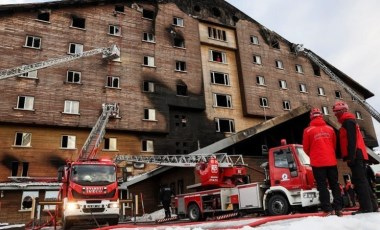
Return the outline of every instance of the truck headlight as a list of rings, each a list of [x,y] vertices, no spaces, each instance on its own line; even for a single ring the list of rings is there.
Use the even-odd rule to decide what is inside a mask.
[[[73,203],[67,203],[66,208],[68,211],[73,211],[71,210],[79,209],[80,208],[79,204]]]
[[[108,208],[119,208],[119,203],[110,203],[109,205],[108,203]]]

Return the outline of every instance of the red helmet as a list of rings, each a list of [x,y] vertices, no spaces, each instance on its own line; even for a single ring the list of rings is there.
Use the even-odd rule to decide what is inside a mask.
[[[312,108],[310,112],[310,120],[312,120],[317,117],[321,117],[322,115],[322,113],[320,109],[318,108]]]
[[[348,110],[348,105],[343,101],[338,101],[334,104],[333,108],[333,112],[335,113],[340,112],[347,112]]]

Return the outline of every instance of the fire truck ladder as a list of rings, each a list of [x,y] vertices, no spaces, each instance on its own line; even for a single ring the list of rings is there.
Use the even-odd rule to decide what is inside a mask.
[[[68,56],[56,58],[27,65],[24,65],[17,67],[9,69],[0,70],[0,80],[12,77],[17,76],[33,71],[51,66],[72,61],[84,57],[95,55],[101,53],[103,58],[110,60],[120,57],[120,50],[116,45],[112,45],[112,46],[104,48],[99,48],[84,52],[75,54]]]
[[[343,81],[333,72],[316,56],[310,51],[305,49],[304,49],[302,45],[299,44],[295,46],[296,53],[301,52],[311,59],[314,63],[324,70],[324,72],[330,76],[330,78],[339,84],[354,98],[361,104],[364,109],[368,112],[379,122],[380,122],[380,113],[377,111],[370,105],[358,94],[350,87]]]
[[[202,162],[208,163],[209,158],[214,157],[218,160],[219,167],[223,168],[227,168],[232,167],[235,165],[245,165],[242,155],[228,155],[225,153],[214,153],[216,154],[208,155],[201,154],[195,155],[155,155],[151,156],[145,155],[117,155],[114,160],[117,164],[123,161],[148,164],[150,163],[159,165],[163,166],[182,167],[195,167],[197,163]]]
[[[118,115],[118,108],[117,104],[103,104],[102,107],[102,113],[99,117],[95,125],[92,129],[89,135],[80,152],[78,159],[81,160],[86,160],[95,158],[98,148],[105,134],[105,132],[106,126],[110,117],[117,117]]]

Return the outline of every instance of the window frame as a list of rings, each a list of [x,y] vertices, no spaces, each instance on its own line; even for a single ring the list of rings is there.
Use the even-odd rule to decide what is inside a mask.
[[[187,72],[187,68],[186,63],[187,62],[183,61],[176,60],[175,65],[176,63],[175,70],[175,71],[180,72]]]
[[[155,43],[155,35],[152,33],[147,32],[143,32],[143,37],[142,41],[150,43]]]
[[[120,25],[110,24],[109,23],[109,27],[108,34],[114,36],[118,36],[118,37],[122,36],[122,32],[121,27]],[[111,29],[111,28],[113,28],[113,33]]]
[[[72,55],[79,54],[84,52],[83,49],[84,48],[83,44],[77,43],[69,43],[69,47],[68,54]],[[74,53],[71,53],[71,48],[73,44],[75,46],[75,50]],[[80,50],[82,52],[76,52]],[[78,46],[78,50],[77,48]]]
[[[120,77],[116,76],[107,76],[106,79],[107,80],[106,83],[106,87],[109,88],[116,89],[120,89]],[[115,80],[117,80],[117,86],[114,86]]]
[[[256,78],[256,84],[260,86],[266,86],[265,81],[265,77],[261,75],[257,75]]]
[[[342,99],[342,94],[340,90],[336,90],[334,91],[335,93],[335,98],[338,99]],[[339,96],[336,95],[339,94]]]
[[[291,104],[289,100],[283,100],[283,110],[290,111],[291,109]]]
[[[262,65],[262,60],[260,55],[254,54],[253,57],[253,63],[257,65]]]
[[[250,40],[251,44],[255,45],[259,45],[260,43],[259,44],[259,40],[258,36],[254,35],[250,35]]]
[[[153,56],[149,56],[147,55],[143,57],[143,63],[142,65],[146,67],[156,67],[155,64],[155,57]]]
[[[284,69],[283,61],[281,60],[275,60],[275,64],[277,69],[285,70]]]
[[[187,97],[188,95],[188,89],[187,85],[182,83],[183,84],[176,84],[176,96],[178,96]],[[179,94],[179,92],[183,92],[183,94]],[[178,88],[180,87],[183,87],[183,89]]]
[[[260,97],[259,99],[259,103],[260,107],[265,108],[269,108],[269,101],[267,97]]]
[[[24,47],[28,48],[37,49],[41,49],[42,47],[42,38],[37,36],[29,35],[27,35],[25,41]],[[33,39],[32,40],[31,43],[33,44],[29,45],[28,45],[29,43],[29,38]],[[38,46],[35,46],[35,40],[38,40]]]
[[[213,106],[219,108],[226,108],[230,109],[233,108],[232,103],[232,96],[228,94],[214,93],[213,94],[214,102]],[[225,97],[226,105],[227,106],[218,105],[221,103],[218,103],[218,97],[222,97],[221,96]]]
[[[16,132],[15,135],[14,143],[13,146],[18,147],[32,147],[31,145],[32,137],[32,133],[24,132]],[[26,143],[24,143],[25,136],[28,136],[28,142]],[[21,138],[21,142],[20,144],[17,144],[19,138]],[[23,136],[20,137],[19,133],[20,134]]]
[[[146,121],[157,121],[156,116],[156,109],[146,108],[144,108],[144,113],[143,120]]]
[[[323,106],[322,105],[321,110],[324,115],[329,115],[329,111],[327,106]]]
[[[145,139],[141,141],[141,152],[154,152],[154,141],[150,139]]]
[[[15,109],[19,110],[34,111],[34,105],[35,97],[33,96],[18,96],[16,108],[15,106]],[[23,98],[24,98],[23,106],[21,108],[20,99]]]
[[[227,42],[227,34],[225,30],[220,29],[213,27],[208,26],[208,38],[211,39],[224,42]]]
[[[281,89],[285,90],[288,89],[286,80],[279,80],[279,84],[280,88]],[[282,84],[283,83],[285,84]]]
[[[235,128],[234,119],[222,118],[216,118],[214,119],[216,127],[216,132],[225,133],[235,133]],[[221,131],[221,126],[220,122],[221,120],[224,121],[228,122],[229,127],[229,131]]]
[[[32,198],[40,197],[39,196],[39,191],[37,190],[38,191],[32,190],[24,190],[22,193],[20,205],[20,207],[19,211],[32,211],[32,207],[27,209],[24,209],[22,204],[25,197],[30,196]]]
[[[302,65],[298,64],[296,64],[295,67],[297,73],[303,74],[304,73]]]
[[[76,84],[80,84],[81,82],[81,72],[79,71],[68,70],[67,73],[66,79],[66,83]],[[69,81],[69,74],[72,73],[72,81]],[[75,81],[75,75],[78,74],[79,80],[77,81]]]
[[[142,13],[142,17],[143,19],[152,20],[154,19],[154,14],[156,13],[152,10],[147,9],[143,9]],[[143,13],[145,12],[148,14]],[[150,17],[147,17],[148,16]]]
[[[355,115],[356,119],[361,120],[363,120],[363,117],[360,111],[355,111]]]
[[[217,85],[231,86],[230,82],[229,75],[228,73],[224,73],[216,71],[210,71],[211,83]],[[226,83],[222,84],[224,83],[219,83],[216,81],[217,77],[216,75],[224,75],[222,76],[224,77],[220,76],[221,77],[222,77],[224,82]],[[219,77],[217,78],[219,79]]]
[[[118,151],[117,144],[117,138],[115,137],[105,137],[103,141],[104,142],[102,151]],[[108,148],[106,148],[107,146],[108,144]]]
[[[173,23],[172,25],[180,27],[184,27],[184,19],[179,17],[175,17],[174,15],[173,19]],[[177,23],[180,21],[182,23]]]
[[[210,48],[209,53],[209,61],[219,63],[227,64],[227,56],[226,52],[221,51],[217,50],[211,50]],[[218,57],[222,58],[220,59],[222,60],[218,61]],[[216,58],[213,57],[216,56]]]
[[[74,135],[61,135],[61,141],[60,148],[63,149],[76,149],[76,136]],[[65,136],[67,138],[66,143],[66,148],[64,145],[64,140]]]
[[[318,96],[326,96],[325,92],[323,87],[319,87],[317,88],[318,92]]]
[[[64,103],[64,109],[63,113],[66,114],[80,115],[80,101],[74,100],[65,100]],[[75,110],[77,110],[77,113],[74,113]],[[78,108],[75,108],[76,107]]]
[[[71,26],[69,27],[83,30],[87,29],[86,28],[86,19],[81,17],[72,17],[71,24]],[[76,25],[74,25],[75,20],[81,20],[81,22],[76,22],[79,23],[81,23],[79,24],[83,23],[83,27]]]
[[[155,92],[155,82],[149,81],[143,81],[143,92],[155,93],[153,92]],[[148,90],[145,90],[145,84],[149,84],[146,86],[148,86]]]
[[[303,93],[307,93],[308,92],[307,89],[306,84],[302,83],[300,83],[299,86],[299,92]]]

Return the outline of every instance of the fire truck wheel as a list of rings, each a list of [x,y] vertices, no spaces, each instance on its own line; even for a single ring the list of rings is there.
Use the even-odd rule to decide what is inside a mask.
[[[281,195],[274,195],[269,199],[268,204],[268,209],[269,215],[284,215],[288,214],[289,210],[289,206],[287,200]]]
[[[193,221],[198,221],[200,218],[200,214],[201,216],[200,210],[197,204],[193,203],[194,204],[190,204],[188,208],[188,215],[190,220]]]

